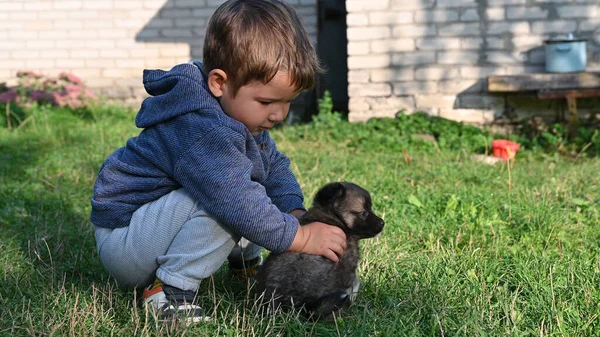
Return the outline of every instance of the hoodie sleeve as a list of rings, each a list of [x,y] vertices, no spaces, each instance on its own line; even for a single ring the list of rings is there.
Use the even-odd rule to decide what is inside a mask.
[[[299,226],[298,220],[294,216],[281,212],[276,205],[272,203],[263,185],[251,180],[252,162],[244,155],[245,143],[241,136],[230,129],[225,127],[219,127],[206,134],[199,140],[182,156],[175,168],[175,178],[191,195],[197,199],[202,208],[235,233],[276,253],[284,252],[291,246]]]
[[[283,212],[288,213],[296,209],[305,209],[303,205],[303,195],[296,178],[289,168],[290,164],[289,158],[277,150],[275,142],[268,136],[267,150],[268,148],[270,159],[270,165],[269,174],[264,184],[267,194],[275,205]]]

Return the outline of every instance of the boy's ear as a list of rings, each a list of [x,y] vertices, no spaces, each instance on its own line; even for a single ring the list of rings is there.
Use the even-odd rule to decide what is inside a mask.
[[[224,87],[227,80],[227,74],[223,70],[219,69],[214,69],[208,74],[207,81],[208,87],[211,92],[215,97],[219,97],[223,96],[224,92]]]

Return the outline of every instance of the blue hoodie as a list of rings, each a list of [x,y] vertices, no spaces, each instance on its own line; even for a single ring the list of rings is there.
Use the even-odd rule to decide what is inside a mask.
[[[135,121],[137,126],[143,129],[139,135],[128,140],[125,147],[120,148],[108,157],[101,168],[94,186],[94,193],[91,200],[92,210],[90,218],[93,224],[100,227],[115,228],[128,226],[133,213],[141,206],[182,187],[197,201],[206,212],[235,233],[276,253],[286,251],[291,246],[299,225],[295,217],[286,213],[296,209],[303,209],[303,197],[299,184],[289,168],[290,160],[278,151],[267,130],[254,137],[244,124],[227,116],[209,90],[201,71],[201,63],[190,64],[177,65],[169,71],[155,70],[144,70],[143,81],[146,91],[152,96],[144,100]]]

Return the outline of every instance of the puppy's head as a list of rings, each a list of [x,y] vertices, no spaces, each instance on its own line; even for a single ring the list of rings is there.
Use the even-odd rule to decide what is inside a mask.
[[[384,221],[372,212],[372,201],[369,192],[356,184],[345,182],[338,182],[328,184],[319,190],[314,198],[313,207],[317,207],[326,212],[335,216],[343,224],[342,228],[346,234],[356,235],[362,238],[374,237],[382,231],[384,226]]]

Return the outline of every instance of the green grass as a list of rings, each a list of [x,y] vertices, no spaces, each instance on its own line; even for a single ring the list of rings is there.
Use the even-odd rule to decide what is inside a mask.
[[[382,128],[375,143],[357,126],[349,127],[346,122],[290,127],[274,132],[280,150],[288,154],[308,201],[324,183],[336,180],[354,181],[372,192],[375,210],[386,219],[386,228],[380,237],[362,242],[363,259],[359,272],[363,282],[357,303],[336,323],[311,323],[293,314],[259,317],[248,295],[246,282],[233,281],[224,269],[201,285],[201,302],[206,309],[214,312],[214,322],[195,326],[159,325],[136,304],[136,291],[118,287],[104,270],[96,254],[92,227],[88,219],[93,181],[104,159],[138,131],[133,125],[134,113],[108,108],[97,111],[98,121],[82,120],[68,113],[43,108],[35,110],[32,122],[18,130],[0,129],[0,336],[175,336],[186,335],[261,336],[523,336],[600,336],[600,210],[600,159],[567,159],[559,156],[522,151],[510,168],[505,162],[492,166],[475,161],[468,150],[438,148],[414,142],[392,146],[381,146],[381,142],[394,137],[393,127]],[[350,130],[341,136],[339,130]]]

